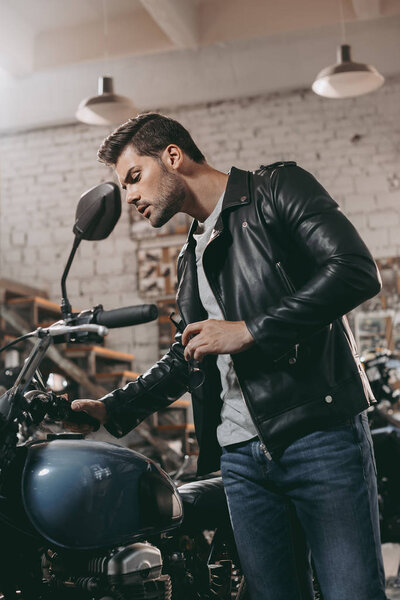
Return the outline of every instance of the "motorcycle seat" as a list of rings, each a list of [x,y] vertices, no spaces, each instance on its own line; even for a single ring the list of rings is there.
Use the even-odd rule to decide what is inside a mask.
[[[184,518],[182,526],[184,530],[190,531],[202,529],[214,529],[217,527],[229,527],[230,523],[228,507],[221,477],[211,478],[211,479],[195,481],[184,484],[178,488],[183,504],[184,510]]]

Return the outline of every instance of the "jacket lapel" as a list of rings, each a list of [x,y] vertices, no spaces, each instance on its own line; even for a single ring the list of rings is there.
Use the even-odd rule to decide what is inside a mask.
[[[193,235],[197,227],[198,221],[194,220],[190,228],[187,240],[180,253],[178,274],[179,278],[179,286],[177,292],[177,303],[182,318],[186,324],[207,318],[207,314],[202,305],[200,300],[198,286],[195,252],[195,242]],[[250,201],[249,172],[232,167],[230,172],[224,197],[221,211],[210,237],[209,245],[223,232],[224,226],[224,216],[225,212],[237,206],[248,204]]]

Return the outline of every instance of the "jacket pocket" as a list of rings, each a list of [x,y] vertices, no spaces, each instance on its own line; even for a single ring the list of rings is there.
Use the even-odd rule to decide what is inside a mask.
[[[296,289],[285,270],[281,262],[277,262],[275,266],[278,274],[285,289],[291,294],[295,293]]]

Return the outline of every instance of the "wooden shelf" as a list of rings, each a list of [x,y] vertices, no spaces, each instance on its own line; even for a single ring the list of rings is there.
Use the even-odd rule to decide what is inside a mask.
[[[52,320],[48,320],[46,321],[42,321],[38,323],[37,322],[37,327],[39,327],[45,329],[49,328],[50,326],[54,324],[54,321]]]
[[[134,359],[134,355],[117,351],[100,346],[94,345],[77,345],[75,346],[71,346],[66,348],[66,353],[71,356],[86,355],[87,352],[93,353],[97,356],[100,356],[116,362],[132,361]]]
[[[78,388],[91,385],[96,379],[98,387],[106,390],[121,387],[128,381],[137,379],[139,374],[133,371],[132,363],[135,357],[131,354],[117,351],[95,344],[61,345],[59,352],[71,361],[63,366],[61,358],[59,362],[49,361],[48,370],[62,373],[70,378],[78,384],[76,394],[81,395],[86,393]],[[21,333],[22,327],[21,322],[32,329],[39,326],[45,328],[62,318],[61,309],[58,304],[48,299],[47,293],[35,287],[25,286],[9,280],[0,278],[0,298],[7,310],[8,322],[5,317],[0,318],[0,337],[2,341],[0,345],[4,345]],[[15,314],[15,319],[11,317]]]
[[[62,373],[76,383],[71,388],[75,397],[86,397],[85,385],[89,389],[94,384],[108,391],[123,387],[128,383],[137,379],[141,375],[133,370],[134,355],[95,344],[67,344],[60,345],[61,354],[75,364],[58,362],[46,364],[46,372]],[[10,314],[17,317],[6,322],[4,318],[0,320],[0,330],[4,345],[14,338],[15,334],[19,334],[19,319],[26,322],[33,329],[39,326],[45,328],[62,318],[60,305],[38,294],[36,288],[26,288],[16,285],[2,288],[2,282],[0,278],[0,294]],[[191,453],[196,446],[192,418],[191,401],[187,399],[180,399],[150,416],[153,434],[167,440],[181,440],[183,454]],[[169,342],[176,329],[170,322],[168,316],[164,314],[161,319],[165,330],[165,341]],[[169,302],[168,311],[172,307]]]
[[[96,379],[97,379],[101,381],[106,381],[116,377],[123,378],[123,377],[133,379],[131,380],[137,379],[140,375],[141,374],[135,372],[126,370],[127,371],[117,371],[98,373],[95,374]]]
[[[190,431],[192,430],[184,430],[188,425],[192,426],[190,415],[191,401],[189,400],[182,399],[175,401],[168,406],[161,409],[152,415],[152,424],[160,431],[171,429],[172,430],[176,429],[179,430]]]
[[[18,307],[36,305],[37,307],[45,309],[46,311],[61,315],[60,305],[42,297],[35,296],[33,297],[22,297],[12,298],[7,301],[8,306],[9,305]]]
[[[176,400],[170,405],[160,410],[167,410],[176,409],[187,408],[191,405],[191,401],[189,400]]]
[[[42,289],[31,286],[26,285],[6,278],[0,278],[0,302],[4,303],[8,301],[12,298],[23,297],[39,297],[47,299],[48,295],[46,291]]]
[[[84,368],[87,368],[88,374],[94,377],[100,373],[111,373],[109,370],[110,363],[120,364],[124,367],[119,371],[131,371],[132,367],[132,363],[134,359],[134,355],[117,351],[100,346],[94,345],[78,345],[67,347],[65,351],[67,357],[74,359],[80,360],[85,362]]]
[[[120,387],[124,387],[128,382],[136,380],[140,374],[129,370],[125,370],[123,371],[116,371],[97,373],[95,374],[95,378],[101,383],[111,383],[113,388]]]
[[[185,424],[172,424],[158,425],[157,424],[156,429],[160,431],[178,431],[193,432],[195,431],[194,424],[187,423]]]
[[[17,313],[28,323],[33,327],[37,327],[41,322],[50,324],[61,319],[61,310],[59,305],[45,298],[37,296],[32,296],[30,297],[18,297],[7,300],[6,306]]]

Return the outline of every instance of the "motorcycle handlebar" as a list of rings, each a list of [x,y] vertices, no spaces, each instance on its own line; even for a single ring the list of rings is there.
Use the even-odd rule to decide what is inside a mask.
[[[63,335],[82,332],[91,333],[95,333],[101,337],[105,337],[107,335],[108,331],[107,327],[101,325],[95,324],[85,324],[73,326],[55,324],[48,328],[39,328],[34,332],[33,332],[36,336],[41,337],[45,334],[55,337]]]
[[[145,304],[143,305],[131,306],[107,311],[101,310],[97,311],[94,316],[93,322],[99,325],[102,325],[108,328],[116,328],[137,325],[149,322],[158,318],[158,310],[156,305],[152,304]]]

